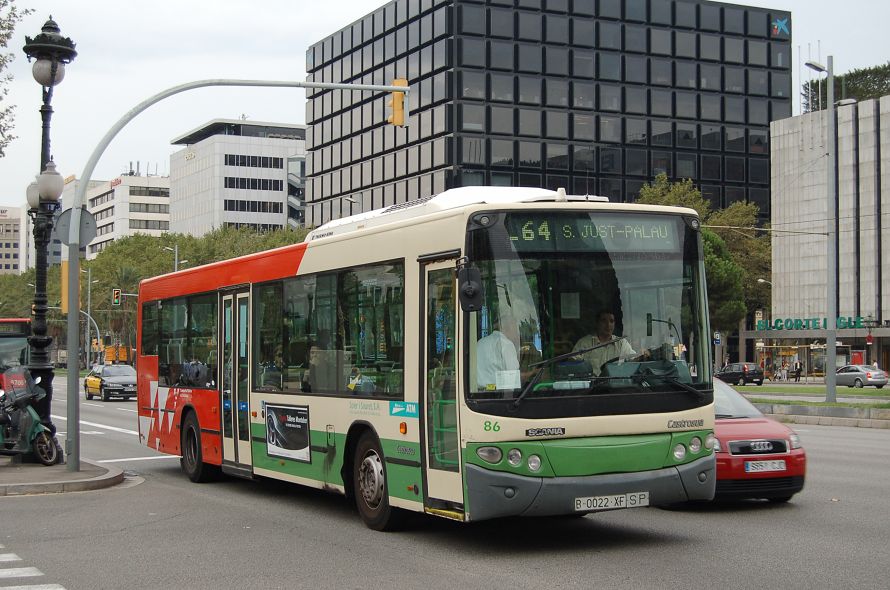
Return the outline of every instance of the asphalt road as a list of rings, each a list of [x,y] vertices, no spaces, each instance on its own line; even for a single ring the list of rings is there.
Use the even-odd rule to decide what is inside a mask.
[[[342,497],[278,482],[231,480],[205,485],[192,484],[180,473],[176,458],[162,458],[137,443],[135,402],[82,402],[82,456],[110,462],[132,474],[124,485],[101,491],[56,495],[0,498],[0,556],[14,554],[20,560],[0,562],[0,588],[33,584],[56,589],[130,588],[416,588],[453,590],[467,588],[665,588],[682,587],[773,588],[886,588],[889,532],[885,490],[890,489],[890,430],[806,426],[799,429],[810,460],[805,491],[784,506],[750,502],[672,510],[650,508],[613,512],[580,518],[503,520],[464,525],[418,515],[404,532],[385,534],[368,530]],[[2,572],[10,568],[34,568],[44,575],[4,579]],[[53,414],[64,418],[64,392],[57,391]]]

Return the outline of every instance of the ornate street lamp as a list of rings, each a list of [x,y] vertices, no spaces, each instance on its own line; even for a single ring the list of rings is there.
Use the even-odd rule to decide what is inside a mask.
[[[41,418],[55,436],[55,428],[50,419],[52,395],[53,368],[47,350],[53,339],[47,335],[47,285],[48,251],[53,225],[53,215],[58,206],[64,183],[51,160],[50,143],[50,122],[52,114],[51,100],[54,86],[64,80],[65,66],[76,57],[75,45],[70,38],[63,37],[56,22],[50,17],[42,28],[42,32],[33,38],[26,37],[26,43],[23,48],[29,60],[35,60],[31,73],[42,88],[43,103],[40,109],[42,120],[42,138],[38,181],[27,188],[29,215],[32,219],[35,248],[35,288],[32,333],[29,339],[31,362],[29,367],[33,378],[41,377],[41,386],[48,395],[35,406]]]

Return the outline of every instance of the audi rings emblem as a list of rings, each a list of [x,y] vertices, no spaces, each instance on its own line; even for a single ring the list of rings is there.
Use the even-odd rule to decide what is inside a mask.
[[[772,442],[768,441],[752,441],[750,446],[752,451],[759,452],[768,452],[773,450],[773,446]]]

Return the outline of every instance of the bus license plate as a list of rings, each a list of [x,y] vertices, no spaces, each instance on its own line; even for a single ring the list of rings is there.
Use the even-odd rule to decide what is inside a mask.
[[[594,511],[641,507],[649,505],[649,492],[645,491],[622,494],[574,498],[575,511]]]
[[[785,460],[769,460],[767,461],[749,461],[745,462],[745,472],[765,472],[786,471],[786,464]]]

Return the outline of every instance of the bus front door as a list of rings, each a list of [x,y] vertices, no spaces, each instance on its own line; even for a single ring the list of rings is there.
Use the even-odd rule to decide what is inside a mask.
[[[456,373],[456,284],[453,261],[425,264],[425,310],[423,386],[424,397],[423,402],[424,456],[426,488],[425,503],[427,510],[438,511],[453,517],[460,517],[463,510],[463,488],[462,483]]]
[[[248,372],[249,320],[249,293],[245,291],[222,296],[221,347],[223,360],[221,364],[223,457],[223,470],[241,475],[248,475],[251,471],[252,458],[251,451]]]

